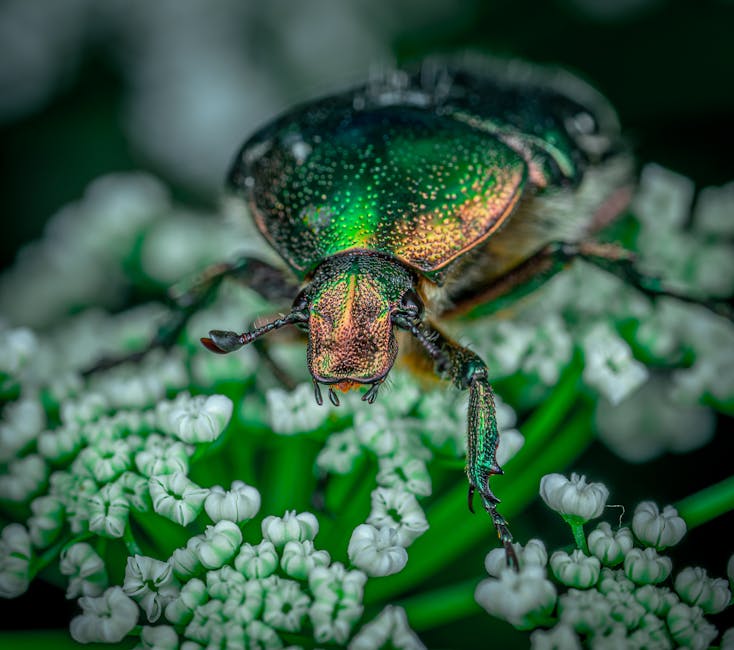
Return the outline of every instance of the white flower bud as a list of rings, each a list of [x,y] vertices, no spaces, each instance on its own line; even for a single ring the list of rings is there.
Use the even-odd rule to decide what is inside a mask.
[[[637,586],[627,577],[622,569],[610,569],[606,567],[602,569],[597,589],[601,593],[607,595],[614,592],[626,594],[632,594]]]
[[[75,400],[67,400],[62,403],[60,409],[60,416],[62,424],[67,425],[82,425],[96,420],[103,415],[110,406],[107,399],[102,394],[93,392],[86,392],[81,395]]]
[[[46,423],[46,414],[40,401],[37,397],[30,398],[26,397],[9,403],[4,407],[0,424],[0,462],[6,463],[17,456],[26,445],[39,435]],[[0,352],[0,366],[2,366],[2,352]]]
[[[606,594],[606,599],[611,605],[610,619],[621,622],[628,629],[633,629],[638,626],[640,622],[646,613],[645,608],[634,599],[630,594],[619,591],[614,591]]]
[[[427,530],[429,526],[424,513],[414,495],[409,492],[397,489],[377,488],[371,493],[371,512],[366,522],[377,528],[392,528],[396,530],[398,535],[398,542],[401,546],[408,547]]]
[[[634,544],[632,534],[629,528],[623,527],[613,531],[610,525],[606,522],[600,522],[597,526],[588,536],[588,543],[589,551],[602,562],[605,566],[614,566],[620,563],[632,548]]]
[[[35,498],[31,503],[31,509],[34,515],[28,519],[27,523],[30,535],[34,545],[39,548],[44,548],[50,545],[58,536],[64,524],[64,517],[65,511],[61,499],[55,496],[43,496]]]
[[[387,605],[376,618],[363,626],[357,634],[353,637],[348,646],[348,650],[373,650],[377,648],[389,647],[398,650],[425,650],[426,648],[410,627],[404,609],[396,606]]]
[[[145,448],[135,453],[135,464],[139,472],[145,476],[150,477],[157,475],[180,473],[187,474],[189,467],[189,458],[192,448],[179,441],[153,433],[149,435],[145,441]]]
[[[150,477],[149,490],[155,512],[183,526],[190,524],[202,510],[204,502],[209,493],[209,489],[201,488],[181,473]]]
[[[530,635],[531,646],[531,650],[581,650],[582,648],[580,640],[569,625],[563,623],[559,623],[549,630],[538,629]]]
[[[286,543],[283,549],[280,563],[281,567],[286,574],[294,578],[301,580],[306,580],[312,569],[317,566],[328,566],[331,560],[329,553],[324,550],[315,550],[313,542],[307,540],[303,542],[291,541]]]
[[[315,401],[313,395],[313,386],[309,383],[302,383],[291,392],[278,388],[270,388],[266,393],[268,422],[275,433],[288,435],[317,429],[326,419],[332,408],[326,404],[319,406]]]
[[[348,547],[348,556],[351,563],[358,568],[363,570],[368,576],[384,576],[393,574],[402,570],[407,563],[408,555],[404,547],[399,544],[398,534],[395,529],[387,527],[378,529],[369,524],[361,524],[354,529]]]
[[[534,566],[545,567],[548,561],[548,556],[544,543],[539,539],[530,539],[524,547],[519,543],[513,543],[513,547],[520,567]],[[499,577],[502,572],[508,568],[506,551],[501,548],[494,548],[486,555],[484,563],[486,569],[489,575],[495,577]]]
[[[204,582],[197,578],[193,578],[183,585],[179,594],[175,599],[168,603],[165,610],[165,616],[167,620],[175,625],[184,625],[189,623],[197,606],[201,605],[208,601],[209,597],[207,587]]]
[[[636,600],[649,612],[659,617],[665,617],[672,606],[680,602],[676,594],[672,592],[666,587],[656,587],[652,585],[646,585],[635,590],[634,595]]]
[[[247,485],[241,481],[233,481],[230,491],[225,491],[221,486],[213,486],[203,505],[207,514],[214,522],[228,520],[237,523],[243,523],[253,518],[260,509],[261,499],[259,492],[253,487]]]
[[[222,520],[215,525],[206,527],[202,543],[197,546],[195,551],[202,565],[208,569],[217,569],[231,560],[237,552],[242,542],[242,534],[237,524],[227,520]]]
[[[585,590],[569,589],[567,593],[560,596],[558,608],[561,622],[573,628],[577,633],[592,636],[604,631],[608,628],[611,617],[612,604],[597,590]]]
[[[312,604],[309,610],[309,616],[313,630],[313,637],[317,644],[335,644],[341,647],[345,646],[352,633],[353,628],[363,614],[363,607],[352,600],[341,601],[325,599],[317,599]]]
[[[174,576],[171,562],[164,562],[144,556],[137,555],[128,558],[123,586],[123,592],[138,602],[145,613],[150,622],[155,622],[161,616],[166,605],[175,599],[179,593],[179,584]]]
[[[150,496],[148,480],[146,478],[129,471],[124,473],[115,481],[115,485],[120,489],[121,493],[133,509],[139,512],[146,512],[150,511],[152,504]]]
[[[9,375],[14,376],[22,369],[33,356],[38,347],[38,341],[35,335],[31,329],[26,327],[19,327],[14,329],[5,329],[0,334],[0,371]]]
[[[255,546],[246,543],[241,546],[239,553],[235,559],[234,564],[238,571],[250,579],[263,578],[272,575],[278,566],[278,556],[273,543],[264,539],[261,543]]]
[[[27,501],[41,490],[48,477],[48,467],[42,457],[36,454],[32,454],[13,461],[8,464],[8,473],[0,476],[0,498],[19,503]]]
[[[179,639],[178,635],[173,627],[166,625],[160,625],[156,626],[143,626],[141,630],[141,643],[139,647],[143,650],[178,650],[179,646]]]
[[[3,528],[0,538],[0,597],[7,598],[14,598],[24,593],[28,588],[30,581],[30,563],[32,555],[30,536],[26,529],[18,523],[12,523]]]
[[[558,581],[567,586],[579,589],[586,589],[596,584],[600,574],[601,566],[598,558],[586,556],[581,550],[576,549],[570,555],[563,551],[555,551],[550,558],[550,566],[554,575]]]
[[[328,436],[326,443],[318,455],[316,461],[316,466],[325,473],[338,474],[348,474],[354,467],[357,460],[362,454],[362,449],[354,434],[354,429],[349,429],[345,431],[334,433]]]
[[[698,607],[690,607],[682,603],[678,603],[671,608],[666,618],[669,630],[674,640],[682,646],[696,650],[706,650],[718,633],[715,627],[705,620],[702,610]]]
[[[641,585],[648,584],[656,584],[663,581],[669,576],[672,569],[672,562],[670,558],[658,555],[654,548],[646,548],[644,549],[634,548],[625,556],[624,566],[624,570],[629,579],[636,583]]]
[[[301,631],[303,619],[307,614],[310,604],[310,597],[301,591],[300,585],[295,581],[277,578],[275,582],[275,588],[268,589],[265,598],[264,611],[261,619],[267,624],[278,630],[295,633]]]
[[[80,542],[66,548],[61,552],[59,567],[62,574],[70,577],[66,593],[66,599],[74,599],[80,596],[100,596],[108,586],[108,578],[104,561],[89,544]]]
[[[727,607],[731,599],[731,594],[726,580],[718,578],[709,578],[705,569],[698,567],[686,567],[675,577],[675,589],[683,601],[690,605],[700,607],[705,614],[717,614]]]
[[[103,440],[98,442],[93,446],[86,447],[78,456],[78,460],[82,465],[95,479],[98,483],[106,483],[113,480],[130,468],[132,464],[130,450],[125,440]]]
[[[197,551],[198,547],[203,543],[202,537],[197,535],[190,538],[187,541],[186,547],[175,549],[172,554],[170,561],[175,575],[182,580],[186,580],[197,574],[203,569]]]
[[[123,640],[136,625],[138,617],[138,606],[123,591],[119,586],[109,588],[101,597],[83,597],[79,599],[79,604],[83,610],[83,614],[72,619],[70,626],[71,636],[79,643],[99,642],[104,643],[117,643]]]
[[[636,536],[643,544],[653,547],[659,551],[678,543],[686,533],[686,525],[683,519],[679,517],[676,509],[668,504],[661,513],[655,502],[647,501],[639,504],[635,510],[632,523],[632,528]]]
[[[523,435],[516,429],[502,429],[498,446],[496,452],[496,459],[499,466],[502,467],[517,454],[524,445],[525,439]]]
[[[502,572],[499,579],[491,578],[482,581],[475,590],[475,600],[490,614],[507,621],[519,629],[532,629],[549,615],[556,603],[556,590],[552,583],[545,578],[545,569],[535,566],[530,566],[518,571],[508,570]]]
[[[318,519],[310,512],[297,513],[293,511],[286,511],[283,517],[269,516],[263,520],[261,527],[263,538],[272,542],[275,547],[280,548],[290,541],[298,541],[313,540],[317,534],[319,529]]]
[[[228,397],[221,395],[212,395],[210,396],[200,396],[178,399],[172,404],[165,417],[165,431],[174,435],[184,442],[189,443],[211,442],[217,439],[225,429],[231,418],[233,407],[232,401]]]
[[[540,484],[540,496],[549,507],[575,523],[584,523],[589,520],[599,517],[602,513],[609,495],[607,487],[601,483],[591,483],[587,484],[584,476],[573,473],[570,480],[560,474],[550,474],[543,477]]]
[[[336,562],[328,567],[314,567],[308,577],[309,587],[315,598],[319,600],[330,601],[350,601],[354,603],[361,603],[364,591],[364,587],[367,577],[365,573],[359,570],[347,571],[341,563]]]
[[[122,494],[121,490],[117,484],[106,484],[97,493],[90,496],[87,500],[87,506],[89,521],[89,530],[103,537],[118,538],[122,537],[128,524],[129,504]]]
[[[49,461],[60,462],[69,459],[77,454],[82,444],[82,434],[77,426],[63,426],[51,431],[45,431],[39,435],[37,445],[39,454]]]
[[[379,468],[376,479],[378,485],[388,488],[396,488],[400,491],[406,491],[419,496],[429,496],[432,491],[432,485],[425,461],[405,452],[397,452],[391,456],[378,457],[378,464]]]

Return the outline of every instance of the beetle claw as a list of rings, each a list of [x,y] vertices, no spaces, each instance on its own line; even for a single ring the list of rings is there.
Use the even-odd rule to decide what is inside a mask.
[[[314,389],[314,395],[316,403],[320,406],[323,405],[323,399],[320,387],[318,383],[314,379],[313,383]]]
[[[368,404],[373,404],[376,400],[380,384],[376,383],[371,385],[368,391],[362,396],[361,400],[370,403]]]
[[[329,387],[329,398],[331,402],[334,406],[338,406],[340,405],[340,401],[338,397],[333,388],[334,387]]]

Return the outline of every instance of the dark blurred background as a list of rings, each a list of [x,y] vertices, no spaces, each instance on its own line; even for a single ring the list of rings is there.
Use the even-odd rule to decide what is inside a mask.
[[[22,244],[39,236],[47,219],[65,203],[79,199],[89,181],[111,171],[146,169],[166,181],[177,199],[196,206],[215,207],[229,160],[248,132],[288,105],[366,77],[370,64],[417,59],[429,53],[471,49],[568,67],[593,83],[612,101],[641,164],[652,160],[694,179],[697,187],[734,181],[734,3],[730,0],[515,0],[511,1],[449,0],[321,0],[300,2],[240,0],[6,0],[0,3],[0,156],[3,234],[0,238],[0,269],[10,265]],[[633,505],[644,496],[667,504],[731,474],[730,419],[724,419],[712,445],[686,456],[667,456],[643,465],[629,466],[596,444],[582,459],[578,467],[611,486],[615,502]],[[720,576],[732,547],[731,515],[690,533],[677,554],[677,565],[703,563]],[[514,525],[519,540],[558,527],[555,516],[540,506]],[[71,614],[60,605],[64,597],[52,589],[47,597],[60,609],[44,625],[64,627]],[[12,604],[17,613],[32,605],[28,598],[45,598],[44,586],[37,586],[34,594]],[[452,629],[435,632],[450,646]],[[487,621],[476,619],[469,626],[479,632]],[[457,567],[457,575],[464,576],[469,569]]]

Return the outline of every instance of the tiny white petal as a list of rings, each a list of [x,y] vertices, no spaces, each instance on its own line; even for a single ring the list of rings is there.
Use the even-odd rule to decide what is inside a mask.
[[[671,608],[667,616],[667,624],[673,639],[680,645],[698,650],[706,650],[718,633],[715,627],[705,620],[702,609],[695,607],[690,607],[682,603],[678,603]]]
[[[397,531],[399,544],[405,547],[409,546],[427,530],[429,526],[424,513],[414,495],[407,491],[391,488],[376,488],[371,495],[371,512],[366,522],[378,528],[390,527]]]
[[[318,521],[314,514],[308,512],[298,513],[294,511],[286,511],[283,517],[269,516],[264,519],[261,525],[263,538],[270,541],[278,548],[282,547],[289,541],[298,541],[313,540],[317,534],[319,529]]]
[[[649,547],[644,549],[634,548],[629,551],[626,556],[624,562],[624,570],[629,579],[636,583],[641,585],[648,584],[656,584],[662,582],[669,576],[672,569],[672,562],[670,558],[658,555],[655,549]]]
[[[614,566],[622,562],[625,556],[632,548],[634,544],[632,534],[629,528],[623,527],[613,531],[610,525],[606,522],[600,522],[594,530],[589,533],[588,538],[588,545],[590,552],[602,562],[605,566]]]
[[[149,490],[155,512],[183,526],[187,525],[193,521],[201,511],[205,500],[209,493],[208,489],[199,487],[182,473],[176,473],[151,477],[149,481]]]
[[[241,481],[233,481],[229,492],[218,486],[213,486],[203,505],[208,516],[215,522],[222,520],[228,520],[238,523],[243,523],[253,518],[260,509],[261,499],[259,492],[253,487],[247,485]]]
[[[686,531],[686,524],[673,506],[667,505],[661,513],[656,503],[649,501],[644,501],[637,506],[633,515],[632,528],[637,538],[646,545],[661,550],[676,544],[682,539]]]
[[[573,473],[570,480],[560,474],[550,474],[542,477],[540,485],[540,495],[546,504],[552,509],[567,517],[576,519],[580,523],[599,517],[602,513],[609,495],[607,487],[601,483],[586,483],[586,477]]]
[[[369,576],[387,576],[401,571],[407,563],[408,559],[407,551],[399,542],[397,531],[393,528],[385,527],[378,529],[368,524],[361,524],[354,529],[348,545],[348,556],[352,564],[363,571]]]
[[[587,589],[596,584],[600,574],[601,566],[598,558],[586,556],[581,550],[575,549],[570,555],[563,551],[555,551],[550,558],[550,566],[554,575],[558,581],[565,585],[579,589]]]
[[[683,601],[690,605],[698,606],[707,614],[717,614],[730,604],[731,594],[726,580],[722,579],[709,578],[705,569],[698,567],[686,567],[675,577],[675,589]]]
[[[548,561],[548,557],[545,545],[540,539],[530,539],[524,547],[519,543],[513,543],[513,547],[520,567],[533,566],[545,567]],[[498,547],[491,550],[486,556],[484,561],[485,567],[489,575],[495,577],[499,577],[504,570],[508,568],[507,560],[507,556],[504,548]]]
[[[119,586],[109,588],[101,597],[83,597],[79,599],[79,604],[83,610],[83,614],[72,619],[70,626],[71,635],[77,642],[84,643],[96,642],[109,643],[117,643],[121,641],[130,633],[137,623],[139,610],[135,602],[128,597]]]
[[[416,634],[410,628],[404,608],[395,606],[387,605],[376,618],[363,626],[357,634],[353,637],[348,646],[348,650],[374,650],[385,647],[394,648],[398,650],[425,650],[426,646],[422,643]]]

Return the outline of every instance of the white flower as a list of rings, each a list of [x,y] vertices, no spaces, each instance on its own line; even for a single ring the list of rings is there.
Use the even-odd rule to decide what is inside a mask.
[[[23,502],[29,500],[32,496],[40,491],[48,476],[48,467],[42,457],[36,454],[32,454],[13,461],[8,464],[8,473],[0,477],[0,498],[16,502]]]
[[[564,623],[558,623],[554,627],[547,631],[539,629],[533,632],[530,637],[532,650],[581,650],[582,647],[578,637],[570,626]]]
[[[167,604],[175,599],[179,593],[179,584],[174,576],[171,562],[162,562],[152,558],[139,555],[127,559],[123,589],[124,593],[136,600],[145,612],[149,622],[155,622],[160,617]]]
[[[348,545],[348,556],[352,564],[363,571],[369,576],[387,576],[401,571],[408,562],[408,554],[404,547],[399,543],[397,530],[389,527],[378,529],[369,524],[361,524],[354,529]]]
[[[201,543],[196,547],[195,551],[202,565],[208,569],[215,569],[219,568],[231,560],[237,552],[242,542],[242,533],[239,528],[233,521],[223,520],[212,526],[207,526]]]
[[[699,607],[707,614],[717,614],[727,607],[731,599],[731,594],[726,580],[718,578],[709,578],[705,569],[698,567],[686,567],[675,577],[675,589],[683,601],[690,605]]]
[[[665,506],[662,513],[654,502],[646,501],[639,504],[635,510],[632,523],[632,528],[637,538],[646,545],[662,550],[678,543],[686,533],[686,524],[672,505]]]
[[[31,329],[23,327],[12,329],[6,329],[0,333],[0,371],[14,377],[27,363],[32,357],[38,346],[37,338]]]
[[[88,543],[80,542],[66,548],[61,552],[59,567],[62,574],[70,577],[66,593],[66,599],[72,599],[82,596],[100,596],[108,586],[108,578],[104,561]]]
[[[317,534],[319,529],[318,519],[310,512],[297,513],[293,511],[286,511],[283,517],[269,516],[263,520],[261,527],[263,538],[272,542],[275,547],[279,548],[289,541],[298,541],[313,540]]]
[[[307,594],[302,592],[298,582],[277,578],[275,588],[267,590],[262,618],[264,622],[276,629],[288,632],[301,632],[303,619],[307,614],[310,604],[310,599]]]
[[[108,409],[110,405],[105,396],[99,393],[87,391],[83,393],[74,400],[67,400],[62,403],[60,409],[60,416],[62,424],[69,426],[78,425],[84,425],[97,419],[103,415]]]
[[[425,646],[410,628],[404,609],[396,606],[388,605],[383,609],[381,613],[370,622],[364,625],[357,634],[353,637],[348,646],[348,650],[377,650],[381,648],[393,648],[397,650],[425,650]]]
[[[378,470],[376,481],[378,485],[388,488],[396,488],[413,493],[418,496],[429,496],[432,491],[431,479],[425,461],[407,452],[398,451],[392,456],[378,457]]]
[[[87,447],[78,455],[78,460],[89,473],[99,483],[106,483],[113,480],[125,471],[129,469],[132,463],[130,450],[125,440],[105,440],[97,442],[94,446]]]
[[[648,227],[656,231],[663,229],[677,229],[683,226],[691,208],[694,191],[694,184],[690,179],[667,169],[655,163],[649,163],[644,166],[641,172],[638,187],[631,207],[635,216],[639,219]]]
[[[569,589],[567,593],[560,596],[558,606],[561,623],[569,626],[580,634],[592,636],[606,631],[610,627],[612,603],[597,590],[585,590]]]
[[[83,597],[79,599],[79,604],[83,610],[83,614],[72,619],[70,626],[71,635],[77,642],[84,643],[96,642],[109,643],[116,643],[122,641],[135,626],[138,618],[138,606],[127,596],[119,586],[109,588],[101,597]]]
[[[658,587],[651,585],[645,585],[635,590],[634,595],[635,599],[649,612],[656,616],[665,617],[673,605],[680,602],[676,594],[665,587]]]
[[[560,474],[550,474],[542,477],[540,485],[540,496],[548,506],[570,520],[580,523],[599,517],[602,513],[609,495],[607,487],[601,483],[586,483],[586,477],[573,473],[570,480]]]
[[[379,402],[370,407],[369,410],[363,409],[357,410],[354,417],[354,433],[359,442],[365,447],[373,452],[378,458],[395,454],[402,447],[406,434],[401,420],[391,416],[383,403]]]
[[[680,645],[697,650],[706,650],[718,633],[715,627],[705,620],[702,610],[698,607],[690,607],[681,602],[671,607],[667,617],[667,624],[673,639]]]
[[[314,398],[314,389],[310,383],[302,383],[291,392],[278,388],[271,388],[266,392],[268,422],[275,433],[290,435],[296,433],[315,430],[325,421],[331,411],[330,405],[324,404],[319,407]]]
[[[179,441],[153,433],[148,436],[145,441],[145,448],[137,452],[134,459],[138,471],[146,477],[168,474],[179,473],[187,474],[189,469],[189,459],[191,448]]]
[[[548,556],[544,543],[539,539],[530,539],[524,547],[521,544],[516,542],[512,545],[516,555],[520,567],[534,566],[545,567],[548,561]],[[497,547],[491,550],[485,557],[484,564],[488,574],[494,577],[499,577],[503,571],[508,568],[507,559],[507,555],[504,548]]]
[[[569,333],[563,319],[556,313],[550,312],[532,329],[533,337],[526,351],[526,355],[522,363],[522,370],[526,373],[536,374],[545,385],[551,386],[557,383],[560,375],[560,370],[567,365],[573,350],[573,338]]]
[[[115,481],[115,485],[120,489],[121,493],[125,498],[133,509],[139,512],[148,512],[152,506],[149,489],[148,481],[146,478],[129,471],[124,473]]]
[[[96,493],[87,498],[87,509],[89,521],[89,530],[101,536],[113,538],[118,538],[122,537],[128,524],[129,504],[122,494],[121,488],[116,484],[107,484]]]
[[[264,539],[261,543],[255,546],[246,543],[241,546],[239,553],[234,561],[235,567],[246,576],[251,579],[260,578],[264,578],[271,575],[278,568],[278,555],[272,542]]]
[[[600,574],[601,566],[598,558],[586,556],[581,550],[575,549],[570,555],[563,551],[555,551],[550,558],[550,566],[554,575],[558,581],[567,586],[579,589],[586,589],[596,584]]]
[[[371,513],[365,522],[379,528],[389,527],[397,530],[398,542],[401,546],[408,547],[427,530],[429,526],[424,513],[414,495],[407,491],[385,488],[376,488],[371,495]]]
[[[343,647],[350,637],[354,626],[362,616],[363,608],[360,604],[350,600],[342,601],[316,598],[309,609],[309,618],[313,627],[313,636],[316,643],[322,644],[332,643]]]
[[[187,443],[198,443],[214,441],[219,437],[226,427],[231,417],[233,408],[232,402],[228,397],[221,395],[202,396],[189,397],[182,393],[170,406],[167,410],[163,408],[165,423],[165,430]]]
[[[316,566],[328,566],[331,560],[329,553],[324,550],[315,550],[313,542],[307,540],[302,542],[294,541],[290,541],[286,543],[283,549],[280,562],[280,566],[287,575],[300,580],[306,580],[312,569]]]
[[[26,397],[9,403],[4,407],[0,424],[0,462],[7,462],[18,455],[21,450],[42,431],[46,421],[46,416],[39,399]],[[0,357],[0,367],[3,361]]]
[[[646,609],[627,593],[619,591],[613,591],[606,594],[606,599],[611,605],[610,619],[623,623],[626,628],[631,630],[636,628],[646,613]]]
[[[241,481],[234,481],[229,491],[225,491],[221,486],[213,486],[203,505],[207,514],[215,523],[221,520],[228,520],[238,523],[243,523],[253,518],[260,509],[261,499],[259,492],[253,487],[247,485]]]
[[[602,569],[597,588],[600,593],[607,595],[613,592],[619,592],[625,594],[632,594],[636,587],[635,583],[630,580],[622,569],[610,569],[606,567]]]
[[[346,431],[334,433],[328,436],[326,443],[317,456],[316,463],[317,467],[326,473],[339,474],[347,474],[353,469],[357,460],[362,454],[362,449],[354,434],[354,430],[350,428]]]
[[[31,509],[34,515],[26,521],[34,547],[43,548],[51,544],[58,536],[64,524],[64,505],[59,497],[51,495],[38,497],[31,502]]]
[[[207,587],[204,582],[197,578],[193,578],[184,584],[180,591],[179,595],[166,606],[165,612],[165,616],[167,620],[175,625],[184,625],[190,623],[194,611],[198,606],[208,601],[209,597]]]
[[[141,629],[141,644],[137,647],[141,650],[179,650],[179,638],[177,632],[173,627],[166,625],[159,625],[157,626],[143,626]]]
[[[30,581],[30,563],[32,556],[30,536],[26,529],[18,523],[12,523],[3,528],[0,538],[0,597],[7,598],[14,598],[24,593],[28,588]]]
[[[44,431],[38,436],[37,446],[39,454],[48,460],[58,462],[72,457],[77,454],[82,444],[82,435],[80,429],[74,425],[72,426],[63,426],[51,431]]]
[[[183,526],[187,525],[193,521],[201,511],[205,500],[209,493],[208,489],[200,487],[181,473],[176,473],[151,477],[149,481],[149,490],[155,512]]]
[[[614,532],[608,522],[600,522],[594,530],[589,533],[588,538],[588,543],[589,551],[602,562],[605,566],[614,566],[620,563],[632,548],[634,544],[632,534],[629,528],[622,527]]]
[[[347,571],[341,563],[337,562],[328,567],[315,566],[308,577],[309,587],[317,600],[361,603],[364,591],[364,587],[367,577],[365,573],[359,570]]]
[[[648,372],[644,365],[635,360],[627,343],[618,336],[606,322],[599,322],[588,331],[582,340],[585,357],[583,379],[588,385],[594,387],[614,405],[618,404],[645,382],[648,377]]]
[[[672,562],[669,557],[659,556],[653,547],[644,549],[632,548],[625,557],[624,566],[624,570],[627,576],[634,582],[641,585],[648,584],[656,584],[663,581],[669,576],[672,569]]]
[[[475,600],[490,614],[507,621],[519,629],[530,629],[546,619],[556,604],[556,590],[552,583],[545,578],[545,570],[537,566],[528,566],[518,571],[504,570],[498,579],[490,578],[483,581],[475,589]]]
[[[525,441],[524,437],[517,429],[502,429],[498,447],[496,451],[496,459],[498,464],[502,467],[517,454],[524,445]]]

